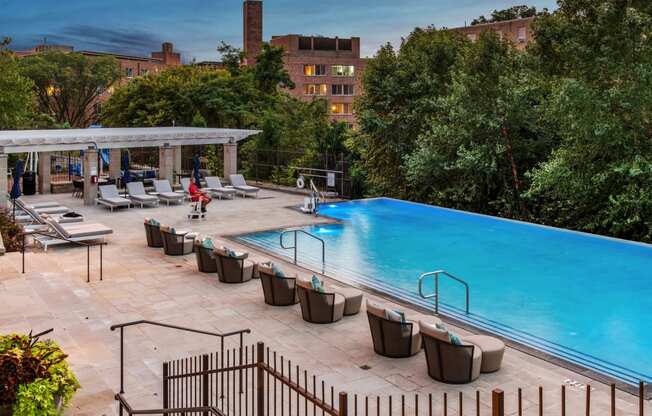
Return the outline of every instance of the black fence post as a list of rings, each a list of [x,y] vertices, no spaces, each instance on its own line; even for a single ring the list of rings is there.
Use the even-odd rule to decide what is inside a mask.
[[[162,394],[163,400],[163,409],[168,409],[169,407],[169,379],[168,381],[169,375],[169,363],[164,361],[163,366],[163,390]]]
[[[209,357],[206,353],[202,357],[202,407],[209,407]],[[208,412],[206,409],[203,413],[204,416],[208,416]]]
[[[257,354],[256,358],[257,372],[256,388],[257,402],[256,416],[264,416],[265,393],[264,388],[264,377],[265,373],[264,364],[264,343],[258,341],[257,346]]]

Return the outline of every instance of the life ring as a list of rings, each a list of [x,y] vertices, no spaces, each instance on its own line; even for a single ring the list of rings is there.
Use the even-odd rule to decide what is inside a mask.
[[[304,188],[305,184],[305,180],[303,176],[299,176],[296,182],[296,184],[297,188],[302,189]]]

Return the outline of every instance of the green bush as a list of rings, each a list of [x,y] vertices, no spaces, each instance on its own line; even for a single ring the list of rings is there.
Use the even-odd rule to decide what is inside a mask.
[[[1,212],[0,213],[0,234],[2,238],[6,251],[9,252],[19,251],[21,247],[22,242],[18,235],[23,231],[22,226],[16,224],[12,222],[10,216]]]
[[[0,410],[7,407],[11,407],[13,416],[54,416],[62,414],[62,410],[69,402],[74,394],[80,387],[76,378],[66,362],[67,357],[56,343],[50,340],[42,341],[30,334],[26,335],[13,334],[0,337]]]

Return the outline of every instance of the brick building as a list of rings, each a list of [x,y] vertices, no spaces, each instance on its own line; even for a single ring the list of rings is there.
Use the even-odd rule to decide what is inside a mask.
[[[533,40],[532,24],[536,17],[522,18],[510,20],[453,28],[449,30],[464,34],[472,41],[475,41],[481,33],[487,30],[491,30],[495,32],[502,38],[508,38],[515,46],[518,50],[524,50],[529,42]]]
[[[316,37],[291,34],[292,35],[272,36],[270,43],[285,48],[285,67],[297,88],[288,92],[299,99],[307,102],[317,99],[323,99],[327,101],[330,115],[332,120],[354,125],[356,120],[352,110],[355,97],[361,92],[361,78],[366,60],[360,57],[360,38]],[[244,44],[245,64],[250,65],[255,62],[255,56],[259,53],[263,38],[263,2],[256,0],[244,0],[243,7]]]

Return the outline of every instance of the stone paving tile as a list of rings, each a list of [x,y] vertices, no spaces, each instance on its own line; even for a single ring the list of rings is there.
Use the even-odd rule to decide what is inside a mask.
[[[104,281],[99,282],[98,252],[91,254],[91,283],[86,283],[86,252],[73,247],[51,247],[47,253],[32,250],[26,254],[26,274],[21,274],[21,255],[13,253],[0,258],[0,333],[38,331],[51,327],[56,329],[52,336],[70,356],[70,361],[83,387],[75,397],[67,415],[117,415],[113,397],[119,388],[119,333],[109,331],[110,324],[146,319],[213,331],[227,331],[244,328],[253,330],[246,340],[248,345],[261,341],[321,381],[360,396],[360,410],[363,395],[382,396],[383,409],[388,407],[388,395],[394,395],[391,408],[398,415],[402,405],[401,395],[405,395],[406,414],[414,414],[416,393],[421,394],[420,414],[424,415],[428,395],[432,395],[433,408],[439,413],[446,392],[448,416],[459,414],[459,392],[463,394],[464,414],[475,413],[475,395],[479,390],[481,414],[489,414],[492,388],[505,390],[507,414],[515,414],[518,388],[522,389],[524,415],[538,415],[538,387],[544,386],[544,407],[547,414],[559,414],[560,387],[567,379],[592,385],[592,415],[608,415],[608,388],[581,375],[513,349],[507,350],[502,371],[484,375],[470,385],[452,386],[436,382],[428,376],[423,353],[404,359],[387,359],[373,353],[366,315],[362,313],[331,325],[313,325],[302,321],[299,307],[275,308],[263,303],[260,283],[255,280],[238,286],[219,283],[214,275],[204,275],[197,272],[194,256],[165,257],[160,250],[146,248],[142,217],[153,217],[176,228],[190,229],[215,238],[219,243],[243,249],[223,237],[247,232],[329,221],[307,216],[285,207],[300,204],[303,197],[264,190],[260,199],[218,201],[210,207],[208,221],[189,222],[185,218],[186,206],[123,210],[113,213],[98,207],[83,207],[80,200],[61,195],[30,197],[32,201],[56,200],[85,215],[87,222],[101,222],[114,228],[104,252]],[[163,361],[216,351],[220,344],[204,336],[151,327],[132,327],[125,330],[126,356],[125,384],[129,398],[136,406],[159,407]],[[580,387],[567,387],[567,415],[584,412],[584,390]],[[617,404],[620,415],[635,415],[638,409],[636,398],[619,391]],[[368,292],[367,298],[396,307],[402,307]],[[287,271],[305,276],[313,273],[285,264]],[[256,261],[267,260],[266,254],[250,250],[250,258]],[[410,319],[426,318],[423,314],[408,309]],[[370,414],[375,414],[375,396],[370,401]],[[235,340],[231,340],[228,347],[236,347]]]

